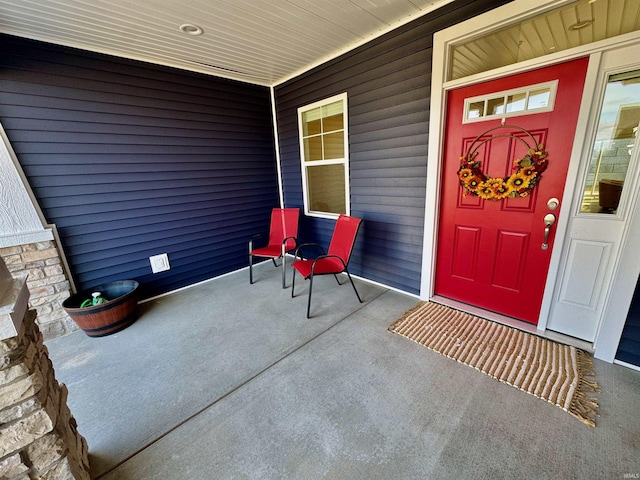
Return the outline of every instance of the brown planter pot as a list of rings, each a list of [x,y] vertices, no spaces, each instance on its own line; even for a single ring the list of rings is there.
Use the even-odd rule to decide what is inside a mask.
[[[132,324],[137,319],[136,308],[138,301],[138,282],[130,280],[117,281],[97,286],[91,289],[73,295],[63,302],[62,306],[67,313],[86,334],[91,337],[99,337],[109,335],[120,331]],[[91,297],[91,293],[98,291],[109,301],[98,305],[80,308],[83,301]]]

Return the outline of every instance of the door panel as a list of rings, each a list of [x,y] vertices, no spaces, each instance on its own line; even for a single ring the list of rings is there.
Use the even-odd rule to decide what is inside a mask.
[[[559,301],[568,303],[594,311],[604,283],[604,275],[609,259],[612,246],[612,242],[599,242],[573,239],[570,243],[567,261],[568,267],[561,279]]]
[[[477,263],[477,254],[479,246],[480,234],[480,229],[461,226],[457,225],[455,233],[452,258],[451,274],[461,279],[472,280],[475,278],[475,266]]]
[[[549,231],[549,249],[543,251],[544,226],[543,217],[548,213],[547,200],[553,197],[562,198],[588,60],[582,59],[563,64],[467,87],[449,92],[448,101],[441,196],[441,205],[435,283],[436,294],[533,323],[537,323],[545,285],[555,229]],[[549,155],[548,167],[529,196],[487,201],[461,188],[458,175],[461,157],[473,146],[480,144],[477,156],[483,172],[490,177],[509,177],[514,170],[514,163],[528,152],[521,139],[533,143],[521,128],[529,132],[537,144],[542,144]],[[500,126],[500,119],[463,123],[465,99],[524,87],[558,80],[554,111],[510,117],[507,124],[519,127],[498,129],[502,135],[482,134],[491,128]]]
[[[520,293],[524,276],[525,258],[521,253],[527,251],[530,237],[530,235],[522,232],[506,231],[499,231],[496,248],[494,268],[492,276],[492,286],[506,289]]]

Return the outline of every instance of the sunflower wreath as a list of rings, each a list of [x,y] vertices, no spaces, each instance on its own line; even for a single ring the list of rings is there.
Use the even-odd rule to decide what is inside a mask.
[[[472,142],[465,155],[461,157],[461,164],[457,173],[461,184],[466,193],[481,197],[486,200],[500,200],[512,197],[524,197],[528,196],[541,179],[541,175],[546,169],[548,165],[547,153],[544,149],[543,144],[537,144],[531,133],[520,127],[509,125],[500,125],[484,132]],[[508,138],[513,138],[525,144],[528,148],[528,152],[521,159],[514,160],[514,173],[507,177],[490,177],[482,171],[480,161],[476,159],[479,147],[499,137]],[[513,134],[499,134],[480,140],[490,132],[500,128],[509,128],[518,130],[525,133],[533,143],[531,145],[521,137]]]

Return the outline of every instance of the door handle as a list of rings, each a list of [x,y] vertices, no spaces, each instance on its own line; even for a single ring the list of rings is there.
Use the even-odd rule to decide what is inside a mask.
[[[550,231],[551,226],[556,222],[556,217],[553,213],[549,213],[544,216],[543,220],[545,225],[544,234],[544,238],[542,246],[541,245],[542,250],[547,250],[549,246],[548,243],[548,239]]]

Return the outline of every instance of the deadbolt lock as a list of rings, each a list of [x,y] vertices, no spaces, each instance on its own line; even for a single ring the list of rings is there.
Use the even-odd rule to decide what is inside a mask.
[[[555,198],[550,198],[547,203],[549,210],[555,210],[559,207],[560,203],[558,199],[554,197]]]

